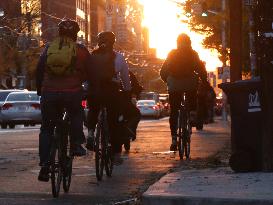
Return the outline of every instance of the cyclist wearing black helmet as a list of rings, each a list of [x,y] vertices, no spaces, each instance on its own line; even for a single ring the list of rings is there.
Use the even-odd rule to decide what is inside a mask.
[[[91,150],[93,149],[94,133],[95,128],[99,111],[102,104],[106,106],[109,119],[109,126],[111,137],[111,141],[114,153],[115,153],[115,160],[117,161],[121,159],[119,155],[121,151],[122,142],[119,136],[114,135],[115,129],[117,127],[117,123],[121,104],[119,96],[121,95],[120,90],[123,90],[123,97],[128,98],[125,100],[130,100],[131,96],[130,93],[131,87],[128,67],[125,60],[124,56],[120,53],[113,50],[114,44],[116,39],[114,32],[100,32],[97,37],[97,43],[98,47],[91,53],[91,61],[90,73],[87,75],[91,78],[89,81],[89,92],[88,103],[90,107],[90,111],[88,117],[88,126],[89,132],[87,140],[87,148]]]
[[[64,108],[70,119],[70,123],[73,154],[77,156],[81,156],[86,154],[85,150],[81,145],[85,140],[83,132],[83,116],[81,104],[82,96],[82,82],[86,80],[88,62],[90,54],[84,46],[76,43],[77,38],[77,34],[80,30],[79,25],[74,20],[66,19],[60,22],[58,26],[59,36],[53,41],[47,45],[42,54],[39,61],[36,74],[37,90],[38,95],[41,95],[41,103],[42,123],[39,138],[39,148],[40,164],[41,168],[38,179],[41,181],[49,181],[48,164],[50,152],[50,146],[56,121],[62,116]]]
[[[189,104],[189,108],[193,116],[196,109],[197,97],[197,93],[198,81],[199,77],[204,81],[206,81],[207,75],[205,67],[199,58],[197,52],[192,49],[191,44],[191,40],[189,36],[185,34],[180,34],[177,39],[177,49],[172,50],[169,54],[162,67],[160,73],[162,80],[167,83],[169,95],[170,105],[170,118],[169,120],[172,138],[172,142],[170,148],[171,151],[176,151],[177,147],[177,140],[178,118],[178,111],[180,107],[182,99],[183,93],[186,92],[187,97]]]

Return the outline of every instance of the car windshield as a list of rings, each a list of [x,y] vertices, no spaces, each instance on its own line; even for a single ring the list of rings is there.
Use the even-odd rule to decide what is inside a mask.
[[[5,101],[6,98],[10,92],[7,92],[3,91],[5,92],[0,92],[0,101]]]
[[[12,93],[8,96],[7,101],[39,101],[39,96],[37,94],[33,93]]]
[[[137,103],[137,105],[144,106],[151,106],[155,105],[155,101],[141,101]]]

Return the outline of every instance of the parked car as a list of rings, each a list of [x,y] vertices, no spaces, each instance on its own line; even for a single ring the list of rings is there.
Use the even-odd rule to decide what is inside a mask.
[[[22,92],[26,90],[9,89],[7,90],[0,90],[0,107],[3,105],[8,95],[12,92]]]
[[[163,112],[163,107],[162,103],[158,102],[157,102],[154,100],[140,100],[137,102],[137,106],[140,111],[141,115],[144,116],[149,116],[157,118],[160,118],[162,116]]]
[[[17,125],[19,124],[30,125],[34,126],[36,124],[40,124],[41,122],[40,98],[37,94],[37,92],[31,91],[26,91],[22,92],[13,92],[9,93],[5,101],[1,107],[0,114],[1,112],[1,128],[3,129],[7,128],[8,125],[9,127],[10,128],[14,128],[16,124]]]

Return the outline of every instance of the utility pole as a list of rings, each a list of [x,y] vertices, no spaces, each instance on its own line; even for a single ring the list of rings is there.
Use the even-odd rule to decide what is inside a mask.
[[[242,0],[231,0],[229,1],[230,11],[230,48],[231,52],[230,57],[230,63],[231,67],[230,68],[231,82],[237,81],[242,79],[242,31]]]
[[[273,117],[273,92],[272,94],[273,86],[273,51],[272,47],[273,41],[273,12],[272,14],[273,6],[273,2],[268,0],[258,0],[257,17],[257,25],[259,33],[258,40],[258,53],[259,67],[263,84],[262,88],[263,120],[263,136],[262,140],[263,160],[263,171],[273,171]]]
[[[226,57],[227,53],[227,49],[226,32],[226,0],[222,0],[222,12],[223,14],[221,38],[222,42],[222,48],[223,70],[226,69],[227,65],[226,63],[227,59]],[[227,121],[227,97],[225,93],[223,91],[223,102],[222,119],[225,121]],[[227,82],[227,77],[224,73],[222,77],[222,82],[225,83]]]

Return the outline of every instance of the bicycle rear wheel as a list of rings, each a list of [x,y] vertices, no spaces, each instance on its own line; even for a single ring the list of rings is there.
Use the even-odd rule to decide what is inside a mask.
[[[65,193],[67,193],[69,191],[71,183],[72,177],[72,170],[73,160],[73,156],[71,156],[70,145],[68,138],[68,136],[64,136],[63,153],[63,160],[64,158],[63,165],[63,188]]]
[[[56,138],[55,141],[53,143],[51,150],[50,165],[51,183],[52,187],[52,191],[53,197],[57,198],[59,195],[60,190],[60,186],[62,181],[63,174],[61,165],[62,163],[62,156],[59,142],[56,142]]]
[[[103,154],[105,151],[104,152],[105,147],[103,146],[102,137],[103,139],[102,132],[102,126],[100,121],[97,125],[96,129],[95,148],[95,158],[96,176],[98,181],[101,181],[103,176],[104,164],[104,158]]]
[[[106,174],[109,178],[110,177],[112,176],[113,166],[113,158],[112,147],[109,145],[107,145],[105,156],[105,168]]]
[[[178,148],[180,160],[183,160],[184,154],[184,150],[185,148],[183,142],[183,128],[182,130],[183,123],[182,112],[180,109],[179,113],[178,124]]]

